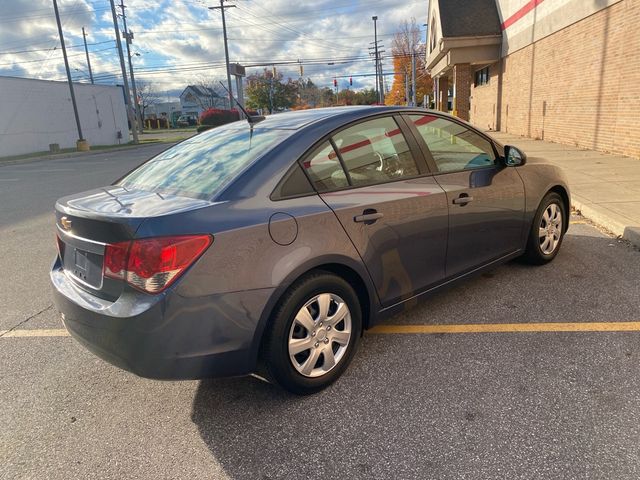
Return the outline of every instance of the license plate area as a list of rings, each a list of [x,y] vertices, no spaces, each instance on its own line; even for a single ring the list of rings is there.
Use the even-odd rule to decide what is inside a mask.
[[[67,274],[71,276],[76,280],[93,288],[98,289],[102,288],[102,272],[103,256],[95,253],[85,251],[76,247],[68,246],[65,252],[63,267]]]
[[[61,232],[60,237],[64,243],[63,268],[66,274],[76,282],[97,290],[101,289],[103,281],[102,275],[104,252],[104,244],[85,239],[80,238]]]

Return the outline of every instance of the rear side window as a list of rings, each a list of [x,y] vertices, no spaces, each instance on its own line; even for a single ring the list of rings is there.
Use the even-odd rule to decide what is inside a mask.
[[[355,186],[373,184],[397,180],[405,177],[418,175],[418,169],[403,134],[393,118],[389,117],[382,117],[355,125],[340,132],[334,136],[333,140],[348,171],[351,182]]]
[[[121,179],[117,184],[127,188],[208,199],[233,180],[236,174],[290,135],[294,131],[288,130],[276,130],[255,128],[251,130],[248,124],[234,123],[227,126],[221,126],[195,136],[169,149],[148,161]]]
[[[329,142],[324,142],[304,161],[303,165],[306,171],[318,192],[325,192],[349,186],[347,178],[334,149]]]
[[[492,144],[483,137],[462,125],[443,118],[430,115],[409,115],[408,119],[412,122],[425,142],[435,162],[439,172],[449,172],[486,167],[494,165],[496,159]]]

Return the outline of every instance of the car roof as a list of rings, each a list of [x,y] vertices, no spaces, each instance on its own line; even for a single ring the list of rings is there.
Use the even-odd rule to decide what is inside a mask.
[[[265,120],[261,121],[256,127],[274,129],[291,129],[296,130],[318,121],[332,117],[337,117],[343,115],[351,115],[355,112],[362,112],[363,116],[380,111],[391,111],[397,109],[393,107],[375,106],[359,105],[361,106],[345,106],[321,108],[304,110],[290,111],[274,114],[266,116]]]

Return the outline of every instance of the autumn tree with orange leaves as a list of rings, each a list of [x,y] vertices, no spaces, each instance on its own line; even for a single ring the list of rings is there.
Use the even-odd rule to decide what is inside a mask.
[[[394,70],[395,74],[390,92],[385,96],[385,105],[399,105],[406,104],[407,101],[405,89],[405,73],[408,74],[409,82],[411,82],[411,58],[412,52],[415,52],[416,64],[416,99],[419,105],[422,101],[424,95],[431,95],[433,91],[433,85],[431,77],[426,73],[425,66],[425,44],[420,42],[421,35],[420,30],[414,18],[412,18],[410,23],[405,21],[400,25],[400,29],[395,35],[392,44],[392,50]]]

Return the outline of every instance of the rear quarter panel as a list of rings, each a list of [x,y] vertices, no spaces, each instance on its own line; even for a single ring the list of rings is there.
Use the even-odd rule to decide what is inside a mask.
[[[174,293],[182,300],[190,298],[193,305],[210,305],[216,308],[196,309],[191,313],[188,308],[180,308],[181,316],[198,316],[202,322],[202,330],[207,328],[207,315],[223,317],[229,330],[238,330],[237,337],[246,336],[246,332],[253,332],[250,347],[253,365],[257,357],[263,332],[273,309],[282,295],[296,279],[310,270],[326,264],[339,264],[351,268],[362,278],[368,290],[369,310],[375,314],[380,308],[368,274],[356,250],[334,214],[316,194],[303,197],[273,202],[267,198],[253,198],[222,202],[210,207],[166,217],[147,218],[136,234],[138,238],[193,233],[211,233],[214,237],[213,244],[174,287]],[[276,243],[270,232],[269,221],[273,214],[282,214],[273,218],[283,218],[271,224],[271,230],[295,230],[295,238],[288,244]],[[236,303],[219,306],[221,301]]]

